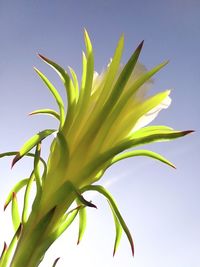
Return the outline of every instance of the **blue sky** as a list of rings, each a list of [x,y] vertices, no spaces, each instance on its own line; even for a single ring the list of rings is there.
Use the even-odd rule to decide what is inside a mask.
[[[84,48],[83,37],[83,27],[88,30],[94,46],[96,71],[101,71],[107,64],[113,52],[120,35],[125,33],[125,46],[123,62],[126,61],[140,41],[144,39],[144,46],[140,60],[148,69],[167,59],[171,61],[154,79],[155,91],[172,88],[172,103],[169,109],[162,111],[154,123],[168,125],[176,129],[194,129],[197,133],[173,142],[147,146],[149,148],[166,156],[178,167],[176,171],[149,159],[129,159],[118,164],[106,173],[101,183],[111,182],[109,189],[114,195],[134,237],[135,245],[135,256],[133,260],[127,239],[124,237],[116,257],[112,259],[112,249],[114,237],[114,227],[107,203],[95,195],[98,211],[89,211],[88,228],[82,243],[76,247],[77,225],[72,227],[51,250],[42,266],[49,266],[55,257],[62,256],[58,266],[77,266],[98,267],[102,266],[109,267],[133,266],[138,267],[199,267],[200,235],[200,194],[199,155],[200,141],[199,136],[200,124],[199,117],[200,81],[199,58],[200,36],[200,2],[196,0],[164,0],[100,1],[58,1],[8,1],[1,0],[0,5],[0,86],[1,93],[0,104],[1,121],[0,151],[16,150],[32,135],[42,129],[54,127],[55,123],[51,118],[26,116],[30,111],[43,107],[54,107],[54,102],[48,92],[34,72],[32,67],[36,66],[50,76],[64,96],[62,86],[56,75],[36,57],[36,53],[39,52],[55,60],[64,67],[71,66],[81,75],[81,52]],[[0,160],[0,200],[2,204],[8,190],[16,181],[28,175],[27,168],[32,165],[26,160],[10,172],[10,159]],[[5,223],[0,229],[0,235],[4,235]]]

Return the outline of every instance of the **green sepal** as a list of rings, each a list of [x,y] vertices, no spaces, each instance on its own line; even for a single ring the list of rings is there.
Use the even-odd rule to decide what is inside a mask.
[[[60,154],[59,157],[59,168],[65,168],[68,163],[69,159],[69,147],[65,138],[63,134],[61,133],[63,132],[58,132],[57,134],[57,138],[56,140],[58,141]]]
[[[37,190],[37,191],[41,190],[41,185],[42,187],[40,173],[40,168],[39,164],[40,162],[41,146],[41,142],[39,142],[36,146],[35,152],[34,163],[34,174],[36,182]]]
[[[160,161],[168,165],[173,168],[176,168],[173,163],[172,163],[166,159],[166,158],[159,154],[155,152],[148,150],[133,150],[135,151],[131,151],[120,154],[114,157],[111,161],[111,165],[117,162],[126,158],[138,156],[144,156],[152,158]]]
[[[45,236],[45,232],[53,217],[56,209],[56,206],[55,206],[47,212],[37,223],[34,227],[32,231],[31,239],[31,243],[30,241],[29,244],[31,247],[35,247],[35,252],[32,256],[32,251],[26,244],[25,247],[21,247],[22,251],[23,251],[27,252],[22,254],[18,260],[18,263],[22,265],[19,266],[24,266],[24,262],[29,262],[31,266],[33,266],[33,262],[38,264],[38,262],[40,262],[43,256],[45,251],[42,251],[38,250],[39,246],[39,242],[41,239],[44,234]]]
[[[82,239],[86,229],[87,217],[86,207],[82,207],[84,208],[79,209],[79,229],[78,236],[77,245],[79,244]],[[80,205],[81,203],[77,198],[77,205]]]
[[[78,214],[78,212],[84,207],[81,205],[68,212],[63,216],[61,225],[57,228],[57,229],[52,235],[52,239],[55,240],[65,231],[66,231],[69,226],[71,225]]]
[[[87,105],[89,98],[91,94],[92,84],[93,80],[94,68],[94,58],[92,45],[88,34],[86,30],[84,30],[84,37],[86,49],[87,66],[86,69],[86,76],[85,85],[83,89],[82,87],[82,92],[80,93],[84,94],[84,96],[82,106],[82,110],[85,110],[85,106]]]
[[[4,244],[2,252],[0,258],[0,263],[3,259],[4,255],[7,250],[7,245],[5,241],[4,240]]]
[[[115,220],[116,226],[117,224],[118,229],[116,229],[116,237],[114,249],[113,255],[119,243],[120,237],[120,228],[118,225],[117,220],[118,220],[128,239],[131,247],[132,253],[133,256],[134,254],[134,246],[132,237],[130,232],[124,220],[119,211],[116,203],[113,197],[103,186],[97,185],[88,185],[81,189],[81,191],[82,193],[86,191],[96,191],[103,195],[107,200],[110,206],[114,216],[116,216]]]
[[[35,110],[29,113],[29,115],[36,115],[40,114],[49,115],[54,117],[60,121],[60,117],[59,112],[58,114],[55,110],[49,109],[37,109],[39,110]]]
[[[8,264],[10,260],[10,258],[12,254],[12,252],[16,244],[16,243],[20,236],[22,231],[23,226],[24,225],[20,224],[11,241],[7,249],[4,253],[2,258],[0,262],[0,267],[8,267]]]
[[[29,180],[29,178],[25,178],[27,179],[24,179],[20,181],[16,184],[14,186],[10,192],[9,193],[6,199],[4,206],[4,212],[5,210],[11,201],[13,196],[13,192],[17,193],[18,192],[26,185],[27,185],[27,184]]]
[[[49,247],[55,240],[59,238],[59,237],[63,232],[67,230],[67,229],[72,223],[76,217],[78,213],[79,209],[83,206],[79,206],[65,214],[61,220],[61,222],[57,229],[48,235],[44,242],[43,242],[37,246],[37,250],[40,251],[46,252],[47,248],[49,248]]]
[[[69,76],[65,70],[60,66],[56,63],[49,59],[45,57],[40,54],[38,54],[40,58],[57,72],[63,83],[67,94],[68,109],[67,116],[67,121],[71,122],[73,116],[74,110],[76,103],[76,97],[77,99],[75,88],[74,90],[74,86]],[[66,119],[64,123],[65,125],[66,121]]]
[[[113,253],[113,258],[117,250],[120,243],[122,234],[122,229],[123,231],[121,224],[120,224],[118,219],[111,205],[110,204],[109,202],[110,207],[112,211],[113,216],[115,225],[115,232],[116,230],[115,239]]]
[[[112,87],[113,84],[115,80],[117,73],[119,69],[121,59],[123,51],[124,45],[124,35],[122,35],[119,40],[113,57],[111,62],[108,68],[108,71],[106,75],[105,83],[100,96],[99,99],[100,100],[97,104],[96,110],[97,109],[98,109],[100,105],[102,105],[105,101],[108,95],[108,93]]]
[[[76,104],[78,102],[79,96],[79,84],[77,76],[74,70],[70,67],[69,68],[73,81],[74,87],[76,98]]]
[[[32,137],[22,146],[20,150],[14,158],[12,162],[12,167],[14,166],[17,161],[18,161],[24,156],[33,148],[44,139],[56,131],[55,129],[48,129],[43,131],[42,131],[38,133]]]
[[[111,94],[104,107],[102,113],[108,115],[108,114],[112,109],[118,100],[124,89],[133,71],[136,64],[141,51],[143,44],[143,40],[136,49],[125,66],[124,67],[116,83],[115,84]]]
[[[64,103],[62,99],[62,98],[55,87],[53,85],[43,73],[36,68],[34,68],[37,73],[49,89],[53,95],[58,105],[60,113],[60,125],[62,129],[63,123],[64,125],[65,115]]]
[[[11,151],[9,152],[5,152],[0,154],[0,158],[10,156],[15,156],[19,154],[19,152],[17,151]],[[43,175],[41,176],[46,177],[47,170],[47,166],[45,160],[41,157],[40,156],[40,160],[43,165],[44,171],[43,170]],[[26,156],[34,158],[35,156],[35,154],[33,153],[27,153],[27,154],[23,156]],[[16,189],[15,191],[17,192]]]
[[[16,194],[17,193],[13,192],[12,197],[12,207],[11,211],[12,213],[12,224],[13,222],[14,231],[16,231],[17,230],[19,226],[21,221],[20,217],[18,204]]]
[[[128,89],[122,97],[116,107],[116,109],[122,110],[121,109],[130,98],[136,93],[139,88],[153,76],[165,66],[168,64],[168,61],[164,61],[164,62],[158,65],[149,71],[142,75],[135,81],[133,83]]]
[[[168,127],[166,131],[161,125],[161,129],[156,129],[157,126],[153,126],[152,131],[150,130],[150,126],[142,129],[132,134],[132,136],[119,143],[119,144],[105,152],[96,159],[92,164],[93,168],[92,169],[97,167],[105,164],[115,156],[120,153],[127,149],[137,146],[155,142],[166,141],[168,141],[184,136],[193,132],[192,130],[184,131],[179,131],[171,130]],[[147,129],[148,127],[149,129],[148,131]]]
[[[29,201],[31,189],[32,186],[35,178],[34,173],[33,171],[29,179],[28,178],[28,182],[25,190],[24,197],[23,209],[22,214],[22,221],[23,225],[27,222],[29,214],[28,215],[29,211]]]

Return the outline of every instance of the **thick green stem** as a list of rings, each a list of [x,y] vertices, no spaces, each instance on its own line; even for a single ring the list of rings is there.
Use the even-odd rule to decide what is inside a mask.
[[[29,220],[28,220],[23,229],[19,240],[13,257],[11,263],[10,267],[37,267],[40,263],[46,252],[51,245],[55,240],[51,238],[49,238],[58,225],[60,221],[66,210],[68,210],[74,199],[74,195],[69,193],[66,201],[60,205],[52,208],[41,218],[41,210],[38,209],[38,212],[34,214],[34,213],[30,214]]]

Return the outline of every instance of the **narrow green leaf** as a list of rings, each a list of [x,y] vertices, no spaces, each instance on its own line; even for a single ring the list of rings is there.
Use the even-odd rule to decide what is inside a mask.
[[[106,80],[104,86],[102,90],[101,96],[99,98],[101,101],[100,100],[97,104],[97,108],[98,110],[99,106],[103,104],[109,94],[110,88],[112,88],[112,86],[115,80],[117,73],[119,69],[121,59],[123,51],[124,45],[124,36],[123,34],[120,38],[117,46],[113,57],[109,67],[108,68],[108,72],[106,76]]]
[[[152,151],[146,150],[133,150],[135,151],[131,151],[120,154],[114,157],[111,161],[111,165],[117,162],[126,158],[138,156],[146,156],[160,161],[174,168],[176,168],[173,164],[164,157],[159,154]]]
[[[120,38],[117,46],[112,60],[108,68],[101,94],[99,97],[99,101],[96,104],[96,108],[95,106],[94,112],[91,113],[90,117],[91,125],[96,125],[91,132],[91,128],[88,129],[85,135],[89,139],[96,133],[97,129],[101,124],[97,124],[93,122],[100,120],[96,117],[101,115],[99,115],[99,110],[104,104],[109,95],[110,95],[111,89],[116,78],[117,73],[119,69],[120,63],[121,58],[122,56],[124,45],[124,36],[123,34]]]
[[[114,108],[116,103],[117,103],[132,73],[136,64],[142,48],[143,44],[143,42],[141,42],[123,69],[118,79],[115,84],[109,97],[103,107],[102,111],[95,120],[100,122],[96,125],[95,123],[96,127],[93,127],[92,132],[90,129],[90,134],[86,133],[91,138],[95,135],[96,137],[97,130],[104,125],[105,127],[105,120],[109,126],[110,124],[109,115]],[[106,132],[99,134],[103,140],[107,132],[105,133]],[[107,118],[107,120],[104,119]]]
[[[60,121],[60,116],[55,110],[49,109],[38,109],[40,110],[31,111],[33,112],[29,113],[29,115],[36,115],[40,114],[49,115],[54,117]]]
[[[27,184],[29,180],[29,178],[25,178],[27,179],[24,179],[20,181],[16,184],[15,185],[9,193],[6,199],[4,206],[4,212],[5,210],[11,201],[13,196],[13,192],[17,193],[18,192],[26,185],[27,185]]]
[[[59,227],[53,234],[52,236],[54,241],[55,240],[63,233],[63,232],[67,230],[67,229],[72,223],[78,214],[78,213],[82,207],[83,206],[79,206],[77,207],[71,211],[67,213],[64,217],[65,217],[65,219],[61,225]]]
[[[77,96],[76,95],[76,91],[70,78],[66,71],[60,66],[56,63],[49,59],[39,54],[38,54],[41,59],[51,67],[55,70],[61,79],[64,85],[67,95],[68,110],[66,119],[64,123],[65,124],[72,123],[73,119],[73,115],[76,104],[76,100]]]
[[[84,37],[86,49],[87,63],[86,80],[85,82],[83,106],[84,107],[87,105],[89,97],[90,97],[91,93],[93,79],[94,69],[94,58],[92,45],[88,34],[86,30],[84,30]]]
[[[33,204],[32,208],[34,209],[38,207],[41,199],[42,191],[42,179],[40,173],[40,161],[41,147],[41,143],[42,142],[38,143],[35,150],[34,167],[34,175],[36,183],[36,195]]]
[[[71,85],[71,81],[68,74],[66,72],[62,67],[53,61],[47,58],[40,54],[37,55],[46,63],[56,71],[61,79],[66,89],[67,94],[68,96],[68,100],[70,104],[74,104],[73,103],[76,98],[75,92],[72,89],[74,88]]]
[[[6,157],[9,156],[14,156],[19,154],[19,152],[17,151],[12,151],[8,152],[5,152],[0,154],[0,158]],[[41,157],[40,156],[40,160],[43,165],[44,170],[43,173],[43,177],[47,176],[46,175],[47,170],[47,166],[45,160]],[[33,153],[27,153],[27,154],[23,156],[26,156],[34,158],[35,156],[35,154]],[[15,191],[17,192],[18,191],[14,190]]]
[[[77,244],[79,244],[82,239],[83,236],[85,232],[87,220],[87,217],[86,208],[83,208],[79,209],[79,228],[78,239]],[[77,199],[77,204],[79,205],[82,203],[78,200]]]
[[[14,230],[15,231],[17,230],[20,224],[20,217],[18,205],[16,194],[17,193],[13,192],[12,199],[12,219]]]
[[[55,231],[51,233],[50,234],[45,240],[45,241],[38,245],[37,248],[39,251],[43,251],[45,252],[50,245],[65,231],[67,230],[67,229],[72,223],[76,217],[80,208],[83,208],[80,206],[70,211],[66,214],[64,215],[61,223]]]
[[[92,172],[96,168],[104,165],[115,156],[120,153],[127,149],[137,146],[155,142],[166,141],[168,141],[184,136],[193,132],[192,130],[185,131],[181,131],[167,130],[166,131],[162,130],[159,133],[159,130],[155,132],[155,128],[152,132],[150,130],[148,134],[144,133],[143,137],[139,132],[140,130],[132,135],[131,138],[125,139],[124,141],[119,143],[119,144],[105,152],[96,159],[94,161],[92,164],[93,168],[89,171]]]
[[[22,231],[23,226],[24,225],[20,224],[11,241],[8,247],[5,251],[4,255],[1,261],[0,262],[0,267],[7,267],[10,260],[10,258],[12,254],[12,252],[20,235]]]
[[[57,139],[59,146],[60,157],[59,158],[59,165],[60,167],[58,168],[64,168],[68,164],[69,158],[69,148],[67,142],[65,138],[61,132],[59,132],[57,133],[57,137],[56,141]]]
[[[33,172],[28,180],[28,181],[25,192],[24,197],[23,209],[22,214],[22,221],[23,225],[27,222],[29,214],[29,203],[30,205],[29,200],[30,196],[31,188],[33,184],[34,178],[35,180],[34,172]]]
[[[124,88],[130,77],[133,71],[136,64],[141,51],[143,44],[143,40],[136,49],[127,63],[123,69],[113,89],[111,94],[104,107],[103,112],[104,115],[109,113],[112,109],[122,93]]]
[[[35,151],[34,164],[34,174],[36,182],[37,187],[37,191],[41,189],[42,184],[41,183],[40,168],[39,164],[40,162],[41,146],[41,142],[37,144],[36,147]]]
[[[82,193],[86,191],[96,191],[103,195],[108,201],[110,205],[112,208],[112,210],[116,216],[127,237],[129,241],[131,248],[133,256],[134,254],[134,246],[133,242],[132,237],[128,228],[124,220],[119,211],[116,203],[112,195],[103,187],[99,185],[88,185],[81,189],[81,191]],[[115,243],[115,250],[117,246],[118,246],[118,240],[120,239],[117,235],[116,240],[117,240]],[[116,234],[120,234],[120,230],[116,231]],[[115,251],[114,249],[114,253]]]
[[[70,72],[72,76],[74,86],[76,97],[76,104],[78,102],[79,96],[79,84],[77,76],[74,70],[70,67],[69,68]]]
[[[63,126],[65,119],[65,115],[64,104],[62,98],[55,87],[53,85],[43,73],[36,68],[34,68],[37,73],[43,81],[47,86],[53,95],[58,105],[60,113],[60,121],[61,127]]]
[[[52,134],[52,133],[56,131],[57,130],[48,129],[43,131],[42,131],[38,133],[29,139],[22,147],[18,153],[13,160],[12,164],[12,168],[18,160],[19,160],[25,155],[34,147],[44,139],[48,136]]]
[[[113,258],[117,250],[120,243],[121,238],[122,234],[122,227],[112,207],[112,204],[111,206],[109,202],[110,207],[112,211],[113,216],[115,225],[115,229],[116,233],[115,236],[115,240],[113,252]]]
[[[149,71],[144,74],[135,81],[134,82],[122,97],[119,102],[115,108],[116,109],[121,110],[121,109],[130,98],[136,93],[139,88],[153,76],[160,70],[169,63],[166,61],[158,65]]]
[[[2,252],[0,257],[0,261],[1,261],[3,257],[5,252],[6,252],[7,248],[7,245],[5,241],[4,244]]]

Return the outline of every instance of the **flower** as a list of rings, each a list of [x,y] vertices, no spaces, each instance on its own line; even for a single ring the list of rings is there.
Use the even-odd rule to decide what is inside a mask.
[[[15,220],[15,226],[23,226],[18,245],[12,260],[11,266],[26,266],[27,262],[32,266],[36,266],[40,261],[49,247],[67,228],[79,213],[79,232],[78,243],[81,239],[84,232],[86,220],[86,207],[97,207],[91,202],[86,200],[82,194],[87,191],[94,190],[106,197],[110,205],[114,219],[116,231],[116,237],[114,247],[114,254],[118,246],[123,229],[131,245],[132,253],[134,253],[133,241],[130,232],[117,207],[115,200],[105,188],[96,183],[110,166],[118,161],[128,157],[141,156],[148,156],[174,167],[172,163],[157,153],[147,150],[125,150],[153,142],[166,141],[181,137],[192,131],[176,131],[166,126],[147,126],[158,114],[163,109],[167,109],[171,102],[169,90],[149,96],[149,90],[153,82],[151,77],[167,64],[167,61],[148,71],[138,60],[144,42],[141,42],[124,67],[120,63],[124,45],[124,35],[120,38],[113,57],[105,70],[100,74],[94,71],[94,59],[92,45],[86,29],[84,35],[87,54],[83,53],[83,69],[82,80],[80,85],[74,69],[69,68],[69,73],[56,63],[40,54],[39,57],[57,72],[65,87],[68,99],[68,104],[66,113],[63,100],[54,86],[42,72],[35,68],[37,73],[52,93],[58,105],[59,112],[49,109],[35,110],[30,114],[48,114],[59,120],[59,128],[55,130],[50,129],[40,132],[27,141],[22,147],[18,153],[14,152],[2,154],[1,156],[16,154],[12,166],[25,155],[34,157],[34,167],[29,179],[21,181],[11,191],[16,193],[25,185],[26,189],[22,219]],[[51,146],[47,165],[41,157],[41,143],[43,139],[54,133],[54,138]],[[35,180],[36,186],[36,194],[30,214],[27,212],[30,187]],[[17,201],[10,193],[6,201],[5,207],[12,201]],[[70,206],[75,200],[78,206],[70,211]],[[43,172],[41,175],[40,163],[43,162]],[[29,153],[36,146],[35,154]],[[26,251],[26,256],[22,251]]]

